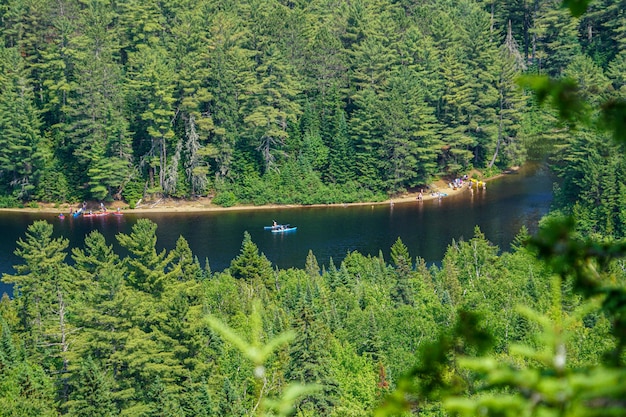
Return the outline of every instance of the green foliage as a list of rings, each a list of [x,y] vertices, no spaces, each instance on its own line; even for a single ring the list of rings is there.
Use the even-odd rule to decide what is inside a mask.
[[[569,8],[569,9],[573,17],[579,17],[585,13],[588,7],[590,2],[587,0],[563,0],[563,6]]]
[[[257,245],[252,242],[250,234],[245,231],[240,253],[231,263],[229,270],[233,278],[242,279],[249,282],[255,281],[259,281],[271,288],[273,281],[273,272],[271,264],[264,254],[260,254]]]
[[[14,192],[16,197],[22,200],[27,200],[31,199],[35,189],[34,176],[39,167],[34,156],[35,150],[40,140],[39,119],[33,102],[32,89],[25,73],[24,62],[20,59],[18,49],[1,47],[0,51],[2,75],[0,79],[0,85],[2,89],[0,96],[0,146],[3,150],[0,160],[0,186],[10,192]]]
[[[217,195],[212,199],[212,203],[224,207],[229,207],[234,206],[237,202],[237,198],[232,191],[225,190],[217,193]]]
[[[302,301],[297,310],[297,315],[294,322],[295,340],[290,350],[290,361],[287,367],[286,374],[287,380],[306,385],[313,384],[319,386],[319,391],[305,396],[295,405],[298,412],[305,415],[328,415],[335,406],[338,393],[338,384],[331,375],[329,369],[325,365],[330,358],[326,347],[333,342],[327,328],[316,318],[314,312]]]
[[[144,194],[144,189],[145,183],[139,178],[134,178],[126,183],[123,189],[121,194],[125,201],[129,203],[130,208],[135,208],[136,204],[143,198]]]
[[[5,208],[12,208],[23,207],[22,203],[15,197],[13,196],[0,196],[0,207]]]
[[[602,104],[600,119],[600,125],[612,133],[615,140],[621,143],[626,143],[626,122],[624,116],[626,113],[626,101],[623,99],[611,99]]]
[[[51,379],[47,376],[39,366],[30,363],[24,358],[24,354],[16,343],[6,320],[0,316],[0,396],[1,416],[51,416],[58,415],[54,410],[54,392]]]
[[[112,385],[111,378],[99,369],[98,365],[89,357],[82,362],[73,382],[74,388],[67,403],[68,410],[71,415],[80,416],[91,416],[110,417],[118,414],[113,401],[111,389]]]
[[[227,326],[218,320],[212,317],[207,318],[211,328],[236,347],[253,365],[253,374],[255,378],[255,401],[256,405],[253,414],[260,416],[287,416],[292,414],[294,410],[294,402],[300,397],[318,391],[320,387],[314,384],[290,384],[285,387],[281,397],[274,399],[268,396],[266,389],[267,378],[266,369],[270,357],[278,347],[291,341],[294,337],[293,332],[285,332],[264,343],[258,337],[262,329],[262,321],[260,304],[255,302],[250,318],[252,322],[251,332],[253,339],[249,342],[243,339]]]
[[[0,195],[14,195],[21,200],[124,199],[133,207],[144,193],[181,198],[215,194],[218,204],[306,204],[374,200],[426,183],[439,174],[493,166],[503,168],[523,162],[527,148],[520,121],[536,109],[511,82],[530,63],[532,71],[553,75],[590,68],[618,91],[621,80],[619,53],[623,39],[618,5],[607,2],[593,7],[593,17],[574,21],[552,1],[534,5],[511,2],[405,3],[365,1],[361,4],[329,7],[324,1],[256,4],[238,2],[225,8],[204,0],[190,6],[184,2],[57,4],[46,0],[40,7],[18,2],[7,5],[3,12],[4,60],[3,95],[0,99],[0,129],[4,129]],[[606,103],[605,124],[619,125],[620,96]],[[586,1],[568,3],[575,15],[586,8]]]
[[[577,83],[571,79],[554,79],[547,76],[526,76],[520,78],[520,86],[531,89],[535,92],[537,99],[540,104],[547,102],[556,107],[560,119],[572,126],[580,122],[584,123],[588,121],[588,108],[577,93],[578,89]]]
[[[530,236],[521,232],[513,253],[500,254],[478,230],[469,242],[453,242],[440,267],[427,268],[419,258],[414,267],[408,250],[399,239],[391,249],[391,266],[381,258],[349,253],[338,269],[332,265],[321,273],[311,253],[305,270],[275,271],[245,233],[241,252],[226,273],[215,273],[207,280],[183,237],[171,252],[155,253],[155,224],[139,220],[130,236],[117,236],[128,255],[121,259],[96,231],[86,237],[84,247],[73,249],[73,267],[64,266],[60,241],[50,240],[51,226],[39,222],[31,228],[22,253],[30,262],[18,267],[19,276],[5,276],[5,281],[20,282],[18,297],[1,305],[2,318],[17,329],[13,337],[5,328],[0,344],[0,364],[19,362],[23,358],[48,358],[41,363],[53,365],[60,352],[51,348],[40,350],[32,343],[36,321],[27,328],[23,318],[38,312],[23,308],[36,299],[54,301],[36,285],[27,285],[34,276],[54,279],[48,272],[71,270],[72,283],[57,281],[67,292],[66,335],[71,342],[61,357],[67,358],[68,380],[61,379],[53,366],[40,371],[68,395],[48,409],[81,414],[117,415],[147,412],[171,415],[345,415],[366,416],[382,401],[376,415],[396,415],[418,403],[424,412],[454,412],[472,415],[479,407],[493,413],[561,408],[584,409],[588,397],[601,402],[624,394],[618,390],[609,392],[602,387],[617,386],[624,343],[620,331],[624,275],[612,261],[615,245],[580,240],[567,233],[570,223],[547,224],[529,249],[520,245]],[[55,340],[53,323],[61,317],[40,310],[41,317],[47,317],[38,340]],[[566,368],[554,369],[554,358],[560,358],[561,344],[566,352]],[[523,394],[529,390],[545,399],[537,404]],[[57,261],[50,263],[33,247],[43,241],[44,256]],[[555,285],[546,284],[555,271],[563,276]],[[535,256],[548,257],[550,265],[542,266]],[[578,293],[598,299],[587,304]],[[15,341],[32,347],[22,353]],[[554,394],[563,387],[569,394],[565,397]]]
[[[173,269],[166,272],[166,268],[174,256],[173,252],[169,254],[164,250],[157,254],[156,245],[157,238],[156,233],[157,224],[147,219],[139,219],[133,227],[130,235],[119,234],[116,237],[122,247],[126,248],[132,255],[125,260],[129,269],[129,275],[128,279],[129,283],[138,289],[149,293],[153,293],[157,294],[164,290],[168,281],[178,274],[178,269]]]

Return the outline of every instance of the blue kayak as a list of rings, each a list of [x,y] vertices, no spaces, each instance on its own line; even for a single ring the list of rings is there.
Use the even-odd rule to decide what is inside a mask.
[[[271,229],[271,232],[274,233],[283,233],[295,231],[298,228],[294,226],[282,226],[280,227],[279,227]]]
[[[288,227],[288,225],[277,225],[273,226],[266,226],[265,225],[264,230],[273,230],[281,228]]]

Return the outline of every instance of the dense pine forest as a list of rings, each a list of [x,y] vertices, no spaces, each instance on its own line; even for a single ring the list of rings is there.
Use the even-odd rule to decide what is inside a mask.
[[[211,196],[221,204],[281,202],[307,203],[376,199],[473,168],[498,170],[524,161],[531,154],[545,155],[561,179],[555,190],[555,206],[534,237],[521,229],[510,251],[502,252],[476,228],[471,240],[451,242],[440,264],[428,265],[398,238],[387,258],[350,252],[341,263],[320,267],[312,251],[297,269],[276,269],[245,232],[240,253],[224,271],[212,271],[208,262],[197,259],[182,235],[173,249],[157,251],[156,224],[144,218],[116,238],[124,253],[119,255],[97,230],[86,236],[82,246],[73,248],[44,221],[35,221],[17,243],[18,265],[1,280],[14,285],[14,297],[0,299],[0,416],[418,416],[626,416],[626,192],[624,146],[626,142],[626,2],[564,1],[499,1],[207,1],[10,0],[1,2],[0,189],[4,206],[90,199],[94,200]]]
[[[430,182],[433,178],[467,173],[473,167],[493,172],[523,162],[537,143],[569,137],[555,123],[557,114],[537,109],[535,97],[515,82],[522,73],[572,77],[587,94],[600,98],[623,94],[626,62],[623,2],[597,1],[585,16],[575,19],[556,0],[512,1],[379,1],[178,0],[154,1],[5,0],[0,6],[0,85],[0,206],[70,201],[123,199],[132,206],[141,198],[211,196],[216,204],[319,203],[377,200]]]
[[[396,386],[401,386],[402,376],[416,364],[416,353],[438,342],[438,333],[460,321],[470,335],[481,339],[487,328],[492,342],[489,361],[500,361],[523,372],[539,363],[551,369],[551,349],[563,346],[567,353],[566,370],[596,365],[618,343],[610,334],[610,320],[598,311],[597,304],[575,295],[569,285],[553,278],[554,271],[538,260],[535,253],[516,244],[513,252],[500,254],[478,230],[468,242],[452,242],[440,267],[427,267],[421,259],[413,257],[400,239],[391,247],[391,260],[351,252],[341,264],[321,270],[311,252],[300,269],[276,270],[246,234],[239,254],[225,271],[214,273],[195,259],[183,237],[172,251],[157,253],[154,222],[140,219],[130,234],[116,237],[129,254],[120,258],[97,230],[86,236],[83,248],[72,249],[68,262],[67,239],[52,237],[53,226],[43,221],[35,222],[18,243],[19,264],[14,275],[5,275],[3,281],[16,284],[16,300],[3,299],[0,303],[2,334],[0,341],[0,416],[249,416],[292,415],[275,408],[270,400],[288,399],[289,387],[298,382],[300,396],[293,404],[298,416],[369,416]],[[430,351],[427,365],[440,366],[434,361],[446,358],[442,376],[461,394],[471,396],[485,383],[448,357],[444,346]],[[435,399],[412,404],[405,415],[439,416],[445,411],[441,402]],[[478,352],[470,342],[455,344],[451,356]],[[483,317],[477,330],[472,329],[472,320],[464,310]],[[557,395],[557,387],[536,387],[541,394]],[[536,350],[534,354],[514,349],[517,343]],[[522,415],[519,406],[506,415]],[[528,238],[522,230],[517,243]],[[621,271],[617,277],[622,284],[626,277]]]

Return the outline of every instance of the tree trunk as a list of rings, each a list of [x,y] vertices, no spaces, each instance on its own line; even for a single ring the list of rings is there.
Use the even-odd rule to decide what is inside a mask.
[[[498,136],[495,150],[492,158],[489,164],[488,163],[488,168],[491,168],[494,164],[497,158],[499,152],[499,148],[501,143],[503,131],[503,118],[502,114],[503,110],[503,99],[504,101],[502,89],[500,89],[500,106],[498,132]]]

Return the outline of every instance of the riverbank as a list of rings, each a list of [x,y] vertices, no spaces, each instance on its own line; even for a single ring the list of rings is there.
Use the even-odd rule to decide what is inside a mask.
[[[396,196],[388,200],[379,202],[364,202],[329,204],[301,205],[275,205],[277,204],[259,206],[249,205],[238,205],[230,207],[224,207],[213,204],[211,198],[204,197],[193,200],[163,199],[143,203],[131,210],[126,203],[117,201],[107,204],[107,210],[114,211],[119,208],[122,212],[133,213],[163,213],[217,211],[233,211],[307,207],[342,207],[404,203],[418,201],[419,189]],[[423,191],[423,201],[439,199],[438,192],[444,193],[449,197],[470,192],[466,182],[462,188],[451,188],[445,180],[438,180]],[[79,205],[66,203],[61,204],[39,203],[38,207],[10,208],[0,208],[0,211],[10,211],[44,213],[69,213],[71,209],[76,210]],[[87,210],[99,211],[99,202],[87,202]],[[503,173],[496,176],[479,180],[485,183],[507,174]],[[473,176],[481,178],[481,174],[476,171]],[[514,172],[518,168],[513,168],[508,172]]]

